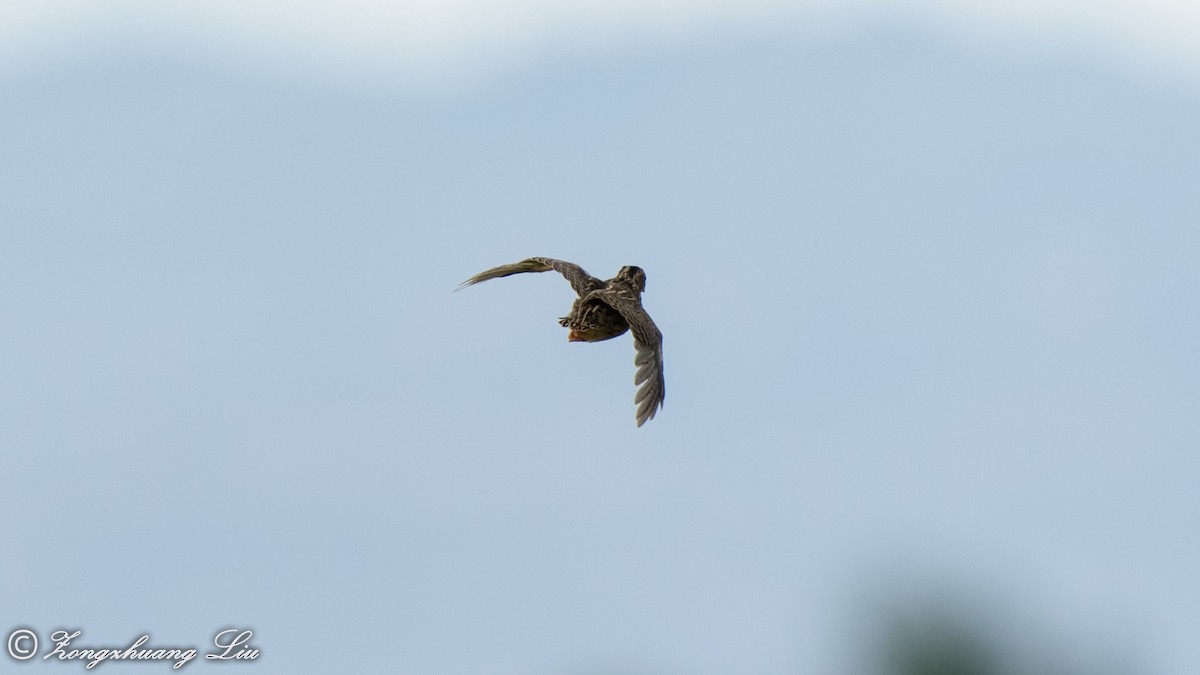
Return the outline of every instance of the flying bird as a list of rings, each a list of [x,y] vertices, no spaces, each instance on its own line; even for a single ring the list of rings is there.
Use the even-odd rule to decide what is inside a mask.
[[[625,266],[611,279],[604,281],[591,276],[576,264],[551,258],[534,257],[515,263],[491,268],[473,276],[462,283],[457,290],[492,279],[523,273],[556,271],[563,275],[577,295],[569,314],[559,319],[560,325],[569,329],[568,342],[597,342],[617,337],[628,331],[632,331],[635,350],[635,385],[641,385],[634,398],[638,428],[654,417],[658,409],[662,407],[665,396],[661,332],[641,305],[641,295],[645,288],[646,276],[641,267]]]

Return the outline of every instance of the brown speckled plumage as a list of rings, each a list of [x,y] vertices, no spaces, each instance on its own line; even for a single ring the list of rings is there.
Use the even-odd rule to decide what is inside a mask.
[[[488,280],[523,273],[557,271],[565,277],[578,296],[569,314],[559,320],[560,325],[569,328],[568,341],[595,342],[610,339],[632,330],[635,349],[635,385],[641,385],[635,396],[637,426],[654,417],[665,398],[662,352],[662,334],[641,305],[641,295],[645,288],[646,276],[640,267],[624,266],[613,279],[602,281],[589,275],[580,267],[571,263],[550,258],[534,257],[522,261],[485,270],[462,283],[459,289]]]

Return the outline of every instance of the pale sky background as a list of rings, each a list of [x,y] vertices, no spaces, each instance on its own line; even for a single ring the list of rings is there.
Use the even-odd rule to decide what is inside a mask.
[[[978,2],[974,3],[593,2],[557,3],[16,2],[0,5],[0,436],[6,463],[0,474],[0,628],[81,628],[80,646],[123,646],[147,632],[155,645],[204,647],[225,626],[253,627],[261,661],[225,667],[260,673],[875,674],[878,636],[892,618],[942,600],[1034,665],[1022,672],[1188,675],[1200,669],[1200,355],[1200,130],[1200,9],[1189,3]],[[602,278],[631,263],[648,270],[646,305],[665,334],[668,400],[656,420],[634,428],[631,340],[569,345],[555,320],[570,308],[571,290],[555,275],[518,276],[451,293],[476,271],[533,255],[569,258]],[[85,672],[81,664],[14,663],[0,653],[4,672]],[[169,666],[106,663],[102,672],[169,671]]]

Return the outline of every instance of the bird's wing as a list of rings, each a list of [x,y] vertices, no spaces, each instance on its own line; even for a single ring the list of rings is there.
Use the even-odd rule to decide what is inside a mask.
[[[543,257],[532,257],[516,263],[503,265],[486,270],[473,276],[460,284],[457,290],[488,280],[523,273],[544,272],[553,270],[557,271],[563,275],[577,294],[581,296],[602,286],[604,282],[591,276],[579,266],[569,262]]]
[[[635,395],[634,401],[637,406],[636,417],[638,427],[654,417],[658,409],[662,407],[665,397],[665,382],[663,366],[662,334],[642,306],[639,295],[634,290],[605,288],[592,293],[587,297],[601,300],[619,312],[629,325],[634,338],[636,371],[634,385],[642,385]]]

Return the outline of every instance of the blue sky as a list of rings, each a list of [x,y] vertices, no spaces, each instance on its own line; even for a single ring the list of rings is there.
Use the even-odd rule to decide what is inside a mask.
[[[315,4],[290,16],[259,2],[254,16],[176,13],[106,2],[113,14],[68,21],[26,5],[28,37],[0,77],[0,352],[0,416],[3,627],[82,628],[82,645],[124,645],[148,631],[156,644],[204,646],[223,626],[252,626],[263,672],[560,673],[871,673],[870,638],[892,605],[943,595],[1081,672],[1190,673],[1200,661],[1198,478],[1200,190],[1200,99],[1194,55],[1171,39],[1194,15],[1129,26],[1144,42],[1060,28],[1079,8],[1049,3],[1041,21],[997,18],[986,3],[967,21],[866,5],[852,20],[769,3],[743,15],[718,2],[696,15],[669,7],[630,24],[604,13],[537,20],[533,3],[469,21],[434,16],[428,37],[405,21],[391,50],[369,39],[373,4],[362,2],[323,33]],[[536,254],[571,259],[602,278],[631,263],[647,269],[646,305],[665,335],[667,405],[655,420],[635,429],[630,339],[570,345],[555,320],[570,307],[570,288],[551,274],[514,277],[451,293],[471,273]],[[475,53],[462,46],[480,31],[495,38]]]

